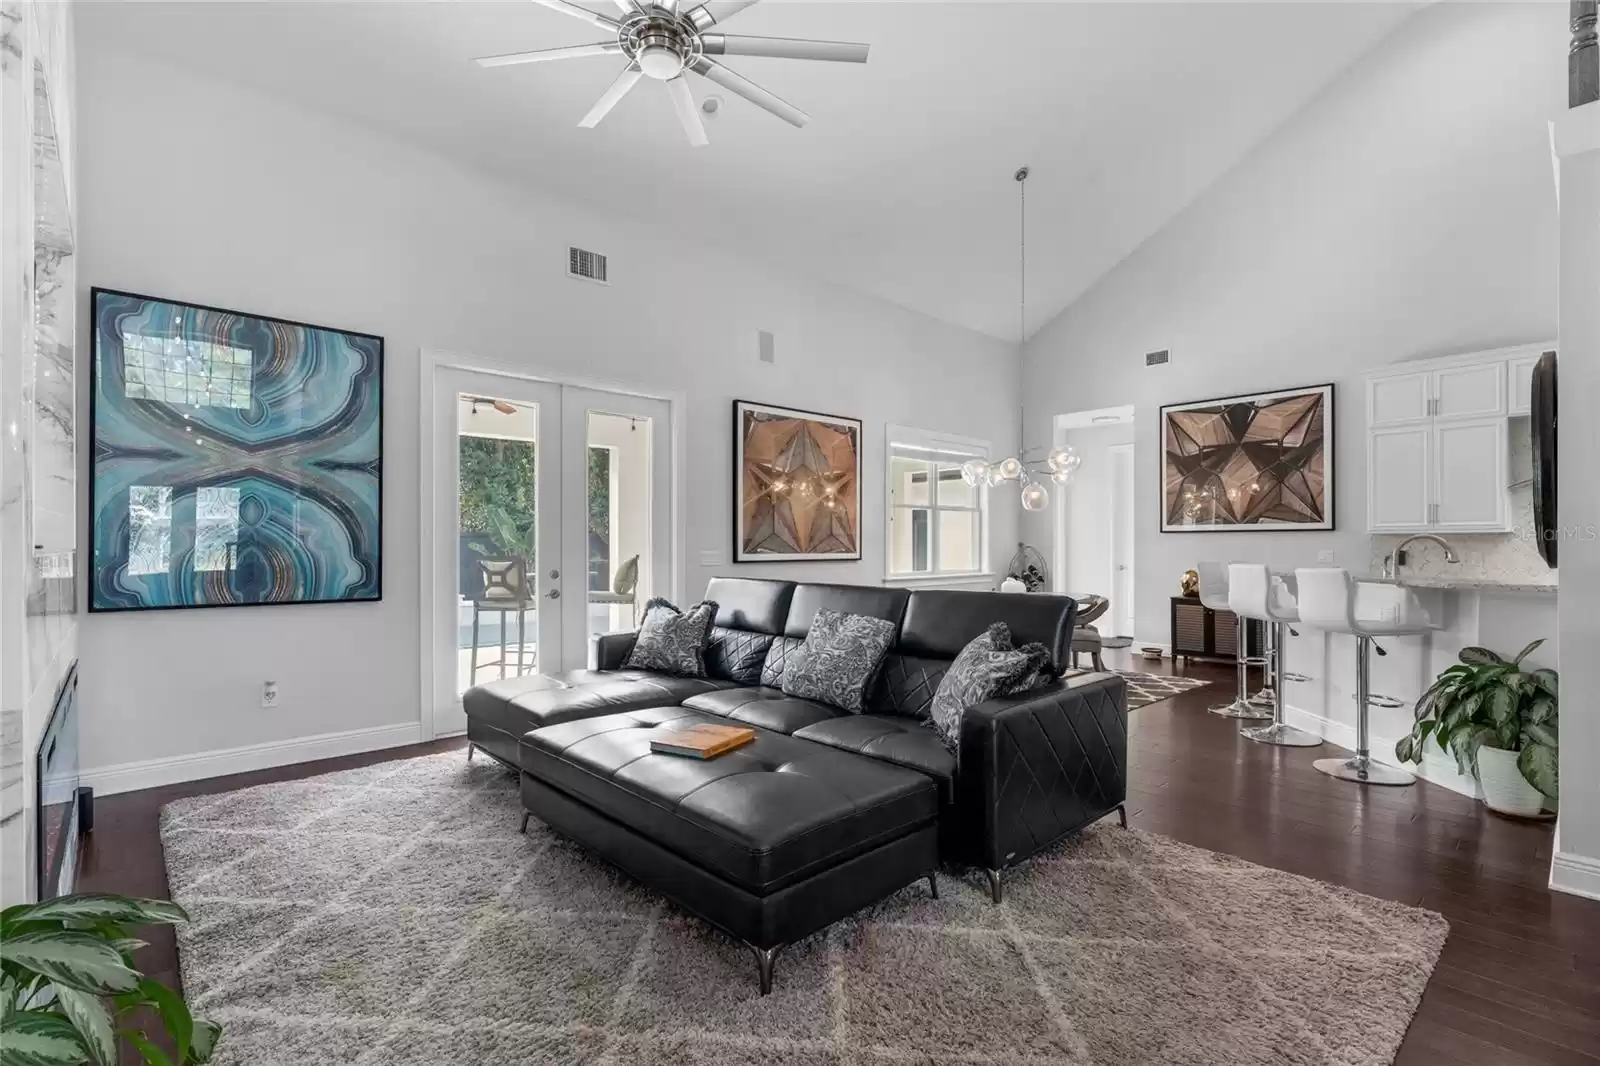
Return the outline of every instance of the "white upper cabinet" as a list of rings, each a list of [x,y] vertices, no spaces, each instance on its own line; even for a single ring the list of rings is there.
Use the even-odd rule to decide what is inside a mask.
[[[1543,352],[1535,352],[1514,357],[1509,361],[1508,374],[1510,392],[1508,400],[1508,410],[1510,415],[1527,415],[1531,413],[1531,392],[1533,371]]]
[[[1368,379],[1368,423],[1370,427],[1397,425],[1426,421],[1430,415],[1432,394],[1432,375],[1427,372]]]
[[[1548,346],[1528,346],[1400,365],[1367,378],[1367,473],[1368,531],[1375,533],[1436,532],[1509,532],[1512,519],[1509,492],[1509,415],[1527,414],[1533,365]]]
[[[1434,416],[1438,418],[1473,418],[1504,415],[1506,411],[1505,400],[1506,375],[1503,362],[1445,368],[1433,372]]]
[[[1474,419],[1440,420],[1431,427],[1433,437],[1431,451],[1433,511],[1429,528],[1447,532],[1502,532],[1508,530],[1508,425],[1504,416]]]

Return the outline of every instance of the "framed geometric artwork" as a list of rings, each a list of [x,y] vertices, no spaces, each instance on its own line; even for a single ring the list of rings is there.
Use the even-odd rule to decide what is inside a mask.
[[[1162,532],[1330,530],[1334,529],[1334,385],[1328,384],[1161,407]]]
[[[89,610],[97,612],[380,600],[382,595],[382,438],[384,341],[379,337],[96,287],[92,292],[91,469],[91,545]]]
[[[733,405],[735,506],[733,538],[735,562],[860,560],[861,421],[857,420],[736,400]]]

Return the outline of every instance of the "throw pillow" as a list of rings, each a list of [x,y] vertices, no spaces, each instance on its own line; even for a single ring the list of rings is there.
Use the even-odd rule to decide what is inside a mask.
[[[822,701],[849,711],[861,712],[864,708],[866,693],[895,637],[896,625],[886,620],[825,609],[819,609],[802,644],[789,653],[782,677],[782,689],[787,695]]]
[[[684,612],[664,598],[652,598],[645,606],[644,617],[635,642],[624,664],[624,668],[650,670],[690,677],[704,677],[706,673],[704,657],[706,644],[718,607],[714,601],[702,601]]]
[[[966,710],[990,699],[1026,690],[1053,676],[1048,649],[1038,642],[1018,648],[1013,646],[1013,638],[1006,623],[995,623],[964,647],[942,679],[929,708],[932,725],[950,751],[958,755],[962,718]]]

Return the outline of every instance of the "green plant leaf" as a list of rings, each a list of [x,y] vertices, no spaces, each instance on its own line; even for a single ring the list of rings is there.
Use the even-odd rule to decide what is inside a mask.
[[[1469,647],[1463,649],[1459,655],[1460,663],[1470,665],[1486,665],[1501,664],[1505,661],[1498,655],[1489,649],[1480,647]]]
[[[1560,775],[1556,748],[1542,744],[1534,744],[1524,748],[1518,757],[1517,765],[1526,781],[1550,799],[1559,799],[1558,779]]]
[[[187,921],[187,915],[177,904],[164,900],[132,898],[108,894],[75,894],[24,906],[22,918],[29,921],[48,920],[141,925],[148,924],[172,924]]]
[[[0,958],[46,977],[54,983],[96,993],[122,992],[138,987],[139,975],[130,969],[112,946],[88,934],[69,931],[27,933],[0,941]]]
[[[217,1043],[221,1036],[221,1027],[218,1023],[204,1019],[195,1019],[193,1040],[188,1061],[198,1064],[208,1063],[214,1054]]]
[[[1454,734],[1451,739],[1450,751],[1455,758],[1459,772],[1465,775],[1469,774],[1477,776],[1477,751],[1484,743],[1495,738],[1491,729],[1479,728],[1466,728]]]
[[[111,1016],[99,996],[64,986],[54,986],[57,1005],[76,1030],[96,1063],[102,1066],[116,1066],[118,1058]]]
[[[1545,642],[1545,638],[1540,638],[1530,643],[1519,652],[1512,661],[1515,664],[1520,664],[1523,659],[1539,647]]]
[[[142,1032],[124,1031],[125,1035],[130,1043],[137,1049],[148,1066],[173,1066],[172,1060],[162,1049],[150,1042]]]
[[[1513,724],[1517,717],[1518,701],[1512,689],[1502,685],[1496,685],[1487,694],[1487,707],[1490,719],[1498,728]]]
[[[1535,723],[1530,722],[1523,726],[1523,735],[1530,743],[1544,745],[1559,750],[1558,730],[1555,726],[1547,722]]]
[[[1559,699],[1558,684],[1558,674],[1553,670],[1545,668],[1531,672],[1531,676],[1537,680],[1538,686],[1555,699]]]
[[[180,1060],[188,1053],[193,1036],[193,1022],[188,1006],[179,995],[160,983],[148,978],[139,981],[139,992],[157,1010],[167,1031],[173,1038]]]
[[[1408,735],[1397,742],[1395,748],[1395,754],[1398,761],[1403,763],[1418,762],[1419,758],[1415,735]]]
[[[80,1066],[87,1061],[88,1053],[72,1024],[60,1015],[47,1012],[20,1012],[12,1015],[0,1029],[0,1066]]]
[[[1547,696],[1539,696],[1531,701],[1525,716],[1527,722],[1535,724],[1553,721],[1557,716],[1557,705],[1554,699]]]

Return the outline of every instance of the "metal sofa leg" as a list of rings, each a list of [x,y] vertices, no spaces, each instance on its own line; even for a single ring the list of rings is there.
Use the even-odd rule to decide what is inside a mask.
[[[749,945],[756,958],[758,965],[760,996],[766,996],[771,994],[774,964],[778,955],[786,945],[780,944],[773,947],[764,949]]]
[[[466,752],[466,759],[468,763],[472,762],[476,749],[476,745],[470,742],[469,743]]]
[[[1120,804],[1115,808],[1118,815],[1121,828],[1128,829],[1128,822],[1126,809],[1124,804]]]
[[[936,900],[940,898],[936,872],[930,872],[927,877],[931,898]]]
[[[988,879],[993,904],[999,904],[1003,902],[1002,871],[998,869],[985,869],[985,873]]]
[[[524,811],[522,815],[521,821],[519,829],[519,833],[525,834],[531,817],[531,812]]]

